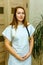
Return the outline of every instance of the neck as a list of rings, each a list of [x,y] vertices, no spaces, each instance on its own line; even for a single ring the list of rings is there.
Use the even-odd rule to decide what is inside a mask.
[[[22,21],[21,23],[19,20],[18,25],[22,25]]]

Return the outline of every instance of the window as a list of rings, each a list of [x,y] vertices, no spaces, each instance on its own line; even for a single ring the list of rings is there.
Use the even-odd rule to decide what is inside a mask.
[[[14,12],[14,9],[16,8],[11,8],[11,14],[15,13]]]
[[[0,14],[3,14],[4,12],[4,7],[0,7]]]

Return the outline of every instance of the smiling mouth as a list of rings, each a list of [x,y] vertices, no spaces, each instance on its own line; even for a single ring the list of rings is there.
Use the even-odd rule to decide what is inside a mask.
[[[23,19],[23,17],[20,17],[20,19]]]

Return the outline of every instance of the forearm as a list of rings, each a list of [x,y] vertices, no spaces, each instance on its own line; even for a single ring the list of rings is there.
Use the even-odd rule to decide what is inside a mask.
[[[16,58],[20,60],[22,60],[22,57],[18,55],[14,49],[9,45],[6,46],[5,44],[6,47],[10,54],[11,54]]]
[[[22,57],[17,54],[16,52],[11,46],[9,42],[5,40],[5,46],[9,53],[11,54],[16,58],[20,60],[22,60]]]
[[[16,52],[10,45],[6,44],[5,45],[5,46],[8,52],[14,56],[14,57],[18,58],[18,54]]]
[[[30,42],[30,48],[29,53],[31,54],[33,49],[34,43],[34,39],[32,35]]]
[[[30,44],[29,49],[30,47],[29,51],[23,58],[27,59],[32,53],[34,42],[33,36],[32,38],[31,36]]]

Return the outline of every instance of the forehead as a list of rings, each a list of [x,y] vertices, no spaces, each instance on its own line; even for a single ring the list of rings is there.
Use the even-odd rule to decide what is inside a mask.
[[[19,9],[18,7],[17,12],[24,12],[24,9],[20,8]]]

